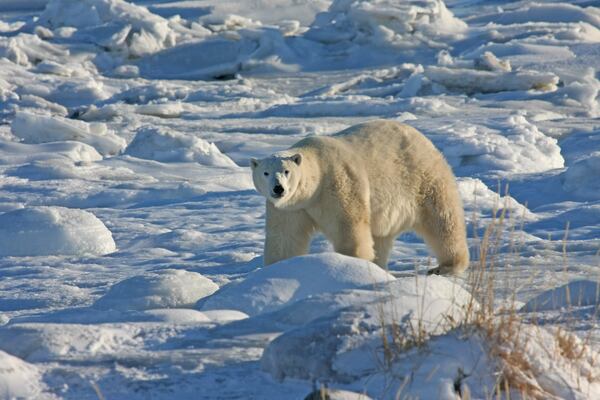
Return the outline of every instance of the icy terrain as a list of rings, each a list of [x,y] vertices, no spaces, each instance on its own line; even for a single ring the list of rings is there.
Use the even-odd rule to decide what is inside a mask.
[[[595,1],[371,0],[189,0],[0,0],[0,398],[131,399],[301,399],[322,384],[339,390],[339,398],[388,398],[457,399],[468,390],[473,398],[489,398],[501,372],[537,398],[600,399],[600,71],[600,3]],[[498,229],[487,246],[486,266],[493,271],[496,310],[509,301],[525,323],[505,346],[492,332],[513,333],[514,326],[495,322],[470,331],[461,328],[466,309],[479,309],[467,276],[453,279],[423,275],[435,262],[420,238],[407,233],[396,241],[387,272],[366,261],[336,255],[321,236],[314,240],[311,254],[263,268],[264,199],[253,190],[248,161],[282,149],[309,135],[329,135],[351,125],[375,118],[397,119],[418,128],[437,145],[454,169],[464,202],[474,271],[487,226],[495,222]]]

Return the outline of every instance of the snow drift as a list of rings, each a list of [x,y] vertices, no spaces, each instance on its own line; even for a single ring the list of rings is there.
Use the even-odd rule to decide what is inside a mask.
[[[209,279],[197,273],[181,270],[167,269],[150,274],[132,277],[113,285],[106,294],[95,302],[94,307],[100,309],[129,310],[140,310],[185,307],[190,307],[200,299],[214,293],[219,287]]]
[[[30,398],[34,398],[38,397],[44,388],[39,370],[34,366],[18,358],[4,352],[0,350],[0,398],[7,399]]]
[[[261,360],[262,368],[278,379],[286,377],[351,382],[369,373],[377,372],[380,364],[377,358],[382,352],[383,336],[389,341],[404,340],[409,342],[414,335],[429,335],[442,334],[465,318],[467,307],[476,305],[470,294],[449,279],[436,276],[417,276],[398,279],[385,284],[382,291],[388,295],[365,303],[357,302],[353,305],[339,309],[329,314],[313,320],[305,325],[290,330],[273,340],[266,349]]]
[[[60,255],[103,255],[116,251],[116,246],[111,233],[101,221],[93,214],[88,211],[58,207],[39,206],[25,208],[8,212],[0,215],[0,256],[37,256]]]
[[[207,298],[199,303],[200,310],[223,309],[232,309],[241,311],[251,316],[262,313],[276,310],[290,303],[324,292],[334,292],[352,288],[375,285],[394,280],[393,276],[371,262],[334,253],[324,253],[297,257],[281,261],[256,271],[247,276],[243,281],[228,284],[212,296]]]

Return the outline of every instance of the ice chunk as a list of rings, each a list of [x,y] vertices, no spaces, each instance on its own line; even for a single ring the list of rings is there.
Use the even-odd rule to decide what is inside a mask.
[[[20,138],[26,143],[42,143],[58,141],[78,141],[86,143],[96,148],[101,154],[108,155],[116,154],[125,148],[126,141],[107,129],[106,125],[102,123],[90,123],[58,117],[43,116],[25,112],[18,112],[11,126],[12,133],[16,136]]]
[[[126,2],[122,0],[50,0],[47,5],[39,20],[44,25],[53,29],[61,27],[73,27],[78,29],[76,35],[82,38],[114,51],[119,51],[130,57],[139,57],[153,53],[175,44],[177,33],[169,26],[169,21],[148,11],[145,7]]]
[[[168,269],[145,275],[136,276],[124,280],[112,286],[109,291],[94,304],[95,308],[104,309],[127,310],[141,310],[162,308],[190,307],[200,299],[214,293],[219,287],[209,279],[197,273],[181,270]]]
[[[549,91],[556,90],[559,79],[555,74],[521,70],[522,71],[507,72],[502,69],[499,63],[494,71],[477,70],[462,68],[452,68],[433,66],[426,67],[424,75],[435,83],[442,85],[449,90],[463,92],[468,94],[479,93],[491,93],[504,91],[527,90],[536,90]]]
[[[41,374],[35,366],[28,363],[3,351],[0,351],[0,397],[7,399],[28,398],[37,398],[43,390],[44,386],[41,380]]]
[[[0,141],[0,165],[32,163],[39,161],[44,161],[59,160],[68,162],[72,165],[75,163],[92,163],[90,162],[101,160],[102,156],[92,147],[84,143],[78,142],[55,142],[39,144],[26,144],[11,142]],[[61,161],[56,162],[63,165]]]
[[[289,377],[304,379],[331,379],[343,382],[348,382],[378,370],[377,352],[381,350],[383,337],[390,341],[408,339],[415,334],[427,335],[442,334],[465,318],[465,311],[469,306],[476,307],[476,303],[468,292],[448,278],[436,276],[416,276],[397,279],[387,284],[385,291],[389,294],[385,298],[362,304],[358,303],[317,319],[303,326],[286,332],[272,341],[263,354],[261,362],[262,368],[278,379]]]
[[[103,255],[116,251],[116,246],[111,233],[102,222],[93,214],[88,211],[58,207],[38,206],[40,207],[29,207],[0,214],[0,256],[36,256],[59,255]]]
[[[0,56],[8,59],[15,63],[26,67],[30,67],[42,61],[54,61],[58,62],[69,55],[69,51],[65,49],[61,46],[43,41],[38,36],[24,33],[21,33],[13,37],[0,37]]]
[[[154,160],[164,162],[197,162],[204,165],[223,167],[238,167],[228,156],[221,153],[214,143],[210,143],[200,138],[193,136],[177,132],[168,132],[163,129],[146,127],[139,130],[133,140],[126,149],[126,153],[135,157]]]
[[[394,280],[393,276],[376,265],[367,261],[334,253],[323,253],[291,258],[263,268],[250,274],[242,281],[228,284],[212,296],[205,299],[199,303],[200,310],[225,309],[232,309],[239,310],[251,316],[262,313],[276,310],[286,305],[319,293],[340,291],[345,289],[365,287]]]
[[[521,309],[521,311],[528,312],[555,310],[571,307],[592,306],[600,307],[600,281],[578,280],[569,283],[565,285],[547,290],[541,293],[528,301]]]
[[[359,44],[387,47],[410,48],[425,44],[430,45],[441,45],[450,38],[460,37],[467,30],[467,25],[452,14],[441,0],[414,1],[368,0],[335,0],[331,5],[328,11],[318,14],[305,37],[324,43],[336,43],[344,41],[349,41]]]

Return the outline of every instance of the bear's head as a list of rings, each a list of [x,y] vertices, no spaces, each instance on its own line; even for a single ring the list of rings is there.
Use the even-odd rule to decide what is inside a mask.
[[[251,165],[254,184],[258,192],[264,196],[277,208],[285,208],[294,204],[293,196],[300,183],[302,176],[302,172],[300,167],[302,163],[302,155],[298,153],[276,153],[264,159],[259,160],[255,159],[251,159]]]

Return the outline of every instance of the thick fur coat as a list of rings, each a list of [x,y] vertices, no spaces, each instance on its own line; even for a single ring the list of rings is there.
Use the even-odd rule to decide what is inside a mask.
[[[351,127],[331,137],[310,137],[302,140],[288,149],[261,160],[253,159],[251,163],[256,189],[267,198],[265,251],[265,264],[308,253],[311,236],[319,230],[331,241],[336,252],[372,261],[385,268],[395,238],[404,231],[414,231],[422,237],[436,256],[439,264],[434,273],[459,273],[468,267],[469,259],[463,209],[453,173],[442,155],[426,137],[412,127],[392,121],[376,120]]]

